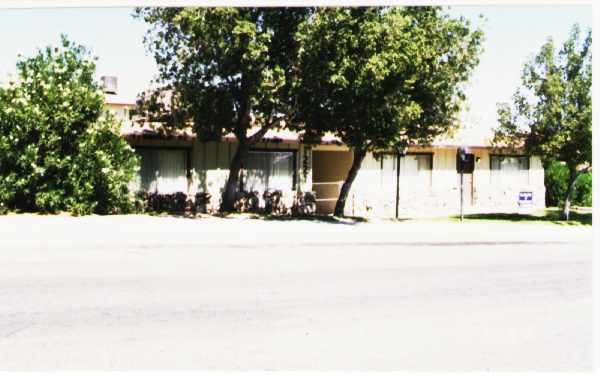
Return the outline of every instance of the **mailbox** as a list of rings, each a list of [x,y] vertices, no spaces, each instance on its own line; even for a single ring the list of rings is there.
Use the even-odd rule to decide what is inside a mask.
[[[456,167],[457,173],[466,173],[468,174],[473,173],[474,169],[475,161],[474,155],[467,152],[466,148],[461,147],[457,149],[456,162]]]

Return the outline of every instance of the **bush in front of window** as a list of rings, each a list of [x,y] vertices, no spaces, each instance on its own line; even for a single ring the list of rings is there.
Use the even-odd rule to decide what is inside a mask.
[[[154,192],[150,193],[142,192],[137,195],[143,203],[142,205],[144,212],[180,214],[186,212],[188,205],[187,195],[183,192],[179,192],[171,194],[163,194]]]
[[[210,202],[212,197],[210,193],[206,192],[200,192],[195,195],[195,200],[193,206],[193,212],[196,213],[202,213],[204,214],[209,213]]]
[[[235,206],[236,212],[242,213],[246,212],[257,213],[263,213],[269,215],[281,216],[290,214],[295,216],[312,215],[316,214],[316,196],[314,192],[296,192],[289,208],[287,203],[282,190],[265,190],[262,195],[262,199],[257,191],[248,192],[242,191],[238,192],[236,197]]]
[[[298,191],[295,195],[291,209],[292,216],[297,216],[312,215],[316,214],[316,196],[314,192],[302,192]]]
[[[250,212],[255,213],[259,212],[259,193],[256,191],[247,192],[243,191],[238,191],[236,194],[236,198],[234,204],[234,208],[237,212],[241,213]]]
[[[284,215],[288,213],[288,209],[285,204],[283,200],[283,192],[280,190],[268,190],[263,193],[263,199],[265,203],[264,211],[266,214],[279,215]]]

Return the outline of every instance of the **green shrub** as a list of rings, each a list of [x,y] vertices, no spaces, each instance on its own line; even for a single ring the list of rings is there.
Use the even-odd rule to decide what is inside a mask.
[[[95,64],[84,47],[72,44],[63,35],[60,49],[48,47],[32,57],[17,62],[18,82],[0,89],[0,204],[7,210],[34,211],[48,213],[67,211],[78,215],[94,213],[106,214],[128,212],[133,209],[134,198],[129,194],[127,186],[136,173],[139,163],[132,148],[119,135],[119,124],[104,108],[104,96],[100,86],[94,79]]]
[[[567,189],[569,173],[566,166],[558,162],[552,162],[545,170],[546,206],[556,206],[561,207],[563,206]],[[572,205],[577,206],[592,206],[592,177],[591,172],[580,175],[576,181],[572,197]]]
[[[576,182],[574,194],[574,198],[575,205],[579,206],[592,207],[592,173],[590,172],[579,176]]]
[[[195,201],[193,207],[194,214],[195,213],[209,213],[210,209],[209,208],[211,200],[211,194],[206,192],[198,192],[195,196]]]

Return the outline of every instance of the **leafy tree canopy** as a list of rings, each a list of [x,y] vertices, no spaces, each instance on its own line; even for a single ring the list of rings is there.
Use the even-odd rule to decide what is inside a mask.
[[[20,60],[17,64],[18,82],[11,82],[7,88],[0,88],[0,207],[30,211],[53,212],[67,210],[77,214],[124,212],[131,207],[127,187],[137,168],[137,160],[131,147],[118,134],[118,124],[108,113],[103,113],[104,97],[101,88],[94,79],[95,64],[84,47],[73,44],[63,35],[60,47],[48,47],[40,51],[33,57]]]
[[[368,7],[364,8],[320,8],[314,18],[304,23],[298,35],[301,43],[299,63],[300,79],[297,84],[298,120],[308,132],[334,131],[347,144],[355,148],[384,149],[411,142],[430,142],[435,136],[445,133],[456,124],[455,117],[464,96],[460,84],[467,80],[472,69],[478,62],[482,32],[472,29],[465,19],[453,19],[443,13],[441,7]]]

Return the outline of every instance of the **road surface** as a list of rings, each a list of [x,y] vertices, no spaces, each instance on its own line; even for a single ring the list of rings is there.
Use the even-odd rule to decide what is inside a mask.
[[[0,218],[0,370],[77,369],[220,369],[411,370],[590,370],[592,366],[592,227],[565,227],[557,225],[477,222],[464,224],[432,221],[343,224],[226,219],[195,219],[140,216],[78,217],[14,215]]]

